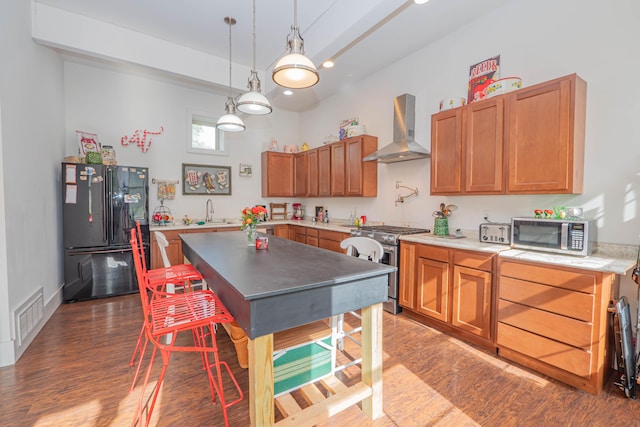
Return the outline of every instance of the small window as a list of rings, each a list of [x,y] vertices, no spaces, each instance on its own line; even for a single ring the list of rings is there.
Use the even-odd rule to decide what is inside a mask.
[[[208,113],[197,112],[189,110],[187,115],[188,119],[187,152],[214,155],[228,155],[228,151],[224,139],[224,132],[218,130],[215,126],[217,122],[218,118]]]

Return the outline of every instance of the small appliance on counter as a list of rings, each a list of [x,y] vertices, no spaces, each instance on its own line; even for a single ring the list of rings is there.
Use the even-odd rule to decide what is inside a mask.
[[[479,238],[480,242],[489,243],[493,243],[509,245],[511,244],[511,224],[505,223],[499,223],[489,222],[480,224],[479,229]]]
[[[291,219],[294,220],[303,220],[304,218],[304,207],[302,204],[298,203],[293,203],[292,205],[293,209],[293,213]]]
[[[551,219],[537,218],[512,218],[511,231],[511,241],[514,248],[536,250],[563,254],[567,255],[588,256],[596,251],[597,231],[596,222],[589,220]]]

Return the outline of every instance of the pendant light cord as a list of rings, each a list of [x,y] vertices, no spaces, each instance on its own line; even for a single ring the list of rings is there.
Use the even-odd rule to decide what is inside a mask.
[[[253,0],[253,71],[256,71],[256,2],[257,1]]]
[[[297,30],[298,27],[297,22],[297,0],[294,0],[294,26]]]
[[[229,31],[229,98],[231,98],[232,92],[232,49],[231,34],[231,30],[233,23],[232,18],[228,17]]]

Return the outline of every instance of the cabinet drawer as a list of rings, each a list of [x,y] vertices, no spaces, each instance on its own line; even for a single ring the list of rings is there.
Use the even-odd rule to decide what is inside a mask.
[[[314,228],[311,228],[307,227],[306,230],[306,236],[309,237],[309,236],[317,238],[319,237],[319,230]]]
[[[515,279],[507,277],[500,277],[498,296],[501,299],[517,303],[588,322],[592,322],[593,318],[594,296],[568,290]]]
[[[548,364],[585,378],[590,379],[591,353],[570,346],[499,322],[498,324],[497,343],[499,347],[505,347]]]
[[[320,239],[331,240],[339,242],[343,240],[343,239],[347,237],[343,237],[343,233],[327,230],[318,230],[318,236]]]
[[[498,321],[569,345],[580,348],[588,352],[591,348],[592,332],[592,324],[563,316],[503,300],[499,300],[498,305]]]
[[[481,253],[469,252],[461,250],[456,250],[454,257],[454,264],[466,267],[472,268],[489,272],[492,272],[492,261],[494,255],[490,255]]]
[[[535,277],[535,281],[548,285],[591,294],[595,293],[595,288],[599,273],[583,270],[579,272],[572,271],[556,267],[545,267],[537,265],[507,261],[500,262],[500,276],[507,276],[524,280],[531,280],[531,277]]]
[[[417,249],[417,254],[418,258],[425,258],[445,262],[449,262],[449,249],[435,246],[423,245],[419,245]]]

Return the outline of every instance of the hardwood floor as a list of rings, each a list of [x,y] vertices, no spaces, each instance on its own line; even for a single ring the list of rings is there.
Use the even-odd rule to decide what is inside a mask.
[[[640,425],[640,402],[625,398],[623,392],[610,382],[602,394],[593,396],[521,368],[400,315],[396,316],[384,313],[384,416],[372,422],[355,406],[327,420],[322,426],[579,426]],[[61,306],[15,366],[0,368],[0,426],[130,426],[138,394],[128,392],[133,373],[128,364],[141,324],[141,308],[138,294]],[[219,408],[211,403],[205,374],[201,371],[197,354],[174,354],[153,416],[157,426],[192,426],[223,425]],[[248,373],[239,367],[232,343],[221,328],[218,337],[221,359],[228,361],[243,389],[247,391]],[[248,400],[228,409],[232,427],[249,425]],[[344,382],[357,381],[358,368],[350,368],[344,372]]]

